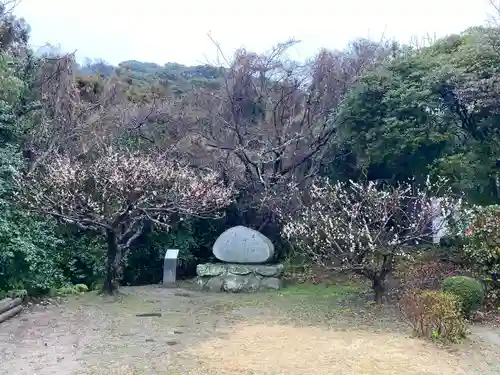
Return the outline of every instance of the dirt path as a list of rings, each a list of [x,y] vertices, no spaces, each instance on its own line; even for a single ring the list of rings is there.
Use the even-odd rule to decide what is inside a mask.
[[[475,325],[471,327],[471,334],[462,355],[468,359],[470,363],[470,367],[480,374],[500,374],[500,328],[487,325]]]
[[[494,346],[496,346],[500,347],[500,328],[498,327],[494,328],[489,326],[479,325],[478,326],[474,326],[472,329],[472,333],[480,337],[485,341]]]
[[[0,374],[39,374],[58,373],[59,369],[64,373],[70,373],[79,368],[78,360],[81,355],[82,349],[87,342],[93,340],[89,332],[82,332],[79,327],[87,327],[86,324],[82,324],[83,316],[80,312],[54,306],[38,306],[30,311],[26,311],[19,317],[14,318],[0,326],[0,356],[2,365],[0,369]]]
[[[219,326],[229,324],[222,314],[217,314],[218,302],[204,295],[178,290],[149,287],[145,288],[124,288],[125,295],[117,299],[111,299],[87,295],[59,305],[37,306],[0,326],[0,374],[33,375],[73,374],[84,369],[92,373],[94,368],[110,368],[131,365],[135,362],[151,363],[151,368],[147,371],[158,371],[174,364],[173,354],[180,352],[189,344],[210,336]],[[136,316],[150,313],[161,314],[161,316]]]
[[[385,320],[371,316],[369,325],[373,332],[355,330],[354,320],[359,316],[368,317],[366,312],[351,314],[343,304],[342,295],[326,299],[315,297],[316,305],[302,295],[288,296],[279,294],[258,296],[217,294],[211,295],[177,289],[165,289],[151,286],[123,288],[124,296],[116,299],[104,298],[89,294],[70,299],[59,305],[37,306],[0,326],[0,375],[32,375],[115,374],[119,375],[146,374],[170,375],[175,374],[246,374],[281,374],[294,375],[293,368],[282,364],[286,362],[300,369],[302,353],[312,350],[310,355],[317,356],[316,367],[307,371],[311,374],[329,374],[334,367],[341,374],[393,374],[383,366],[388,364],[397,369],[401,360],[400,374],[487,375],[499,374],[498,357],[500,346],[496,336],[488,336],[487,329],[475,327],[470,341],[453,354],[418,340],[409,339],[399,332],[389,333],[379,324]],[[379,373],[373,368],[367,372],[354,366],[380,360]],[[354,356],[358,356],[360,361],[346,363]],[[385,349],[381,356],[380,348],[383,344]],[[415,369],[407,364],[410,359]],[[155,316],[136,316],[146,314]]]

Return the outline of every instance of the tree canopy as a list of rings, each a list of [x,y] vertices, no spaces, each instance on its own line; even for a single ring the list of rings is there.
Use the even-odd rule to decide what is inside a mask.
[[[429,47],[415,50],[408,50],[364,76],[359,85],[350,94],[336,122],[340,136],[338,141],[344,144],[356,155],[358,165],[369,169],[370,178],[397,181],[412,177],[421,178],[429,172],[450,178],[456,189],[467,191],[471,199],[494,202],[499,199],[497,178],[498,134],[498,69],[500,58],[497,48],[500,36],[496,28],[475,27],[459,35],[453,35],[440,40]]]

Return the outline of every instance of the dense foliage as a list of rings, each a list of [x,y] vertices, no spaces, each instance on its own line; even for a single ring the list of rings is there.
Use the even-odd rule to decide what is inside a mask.
[[[500,273],[500,207],[496,205],[486,206],[487,207],[475,206],[470,213],[472,220],[466,234],[467,241],[464,245],[464,253],[479,274],[486,277],[493,277]]]
[[[455,295],[458,299],[460,303],[460,310],[465,317],[470,317],[472,313],[478,310],[483,304],[485,296],[484,289],[480,282],[472,277],[462,276],[450,276],[443,280],[442,287],[443,291]]]
[[[407,178],[423,179],[428,172],[450,178],[457,190],[467,192],[469,199],[482,203],[498,202],[498,108],[498,87],[500,55],[496,47],[500,36],[498,29],[477,27],[468,30],[459,35],[452,35],[437,41],[428,48],[408,50],[364,76],[357,88],[348,97],[339,117],[340,131],[340,141],[356,155],[358,163],[368,169],[369,178],[382,178],[395,181]]]
[[[28,53],[22,57],[16,56],[26,38],[25,33],[15,29],[11,39],[5,34],[0,55],[0,214],[0,290],[21,289],[34,293],[45,292],[51,287],[65,281],[59,265],[62,256],[58,251],[59,240],[54,234],[55,222],[41,220],[35,215],[18,207],[14,198],[17,192],[13,177],[17,171],[23,168],[24,163],[21,147],[25,130],[31,126],[33,120],[29,98],[29,86],[32,75],[33,59]],[[3,15],[7,19],[3,22],[13,22],[10,17]],[[16,55],[10,50],[15,47]],[[14,22],[17,27],[23,24]],[[10,39],[12,44],[7,43]]]

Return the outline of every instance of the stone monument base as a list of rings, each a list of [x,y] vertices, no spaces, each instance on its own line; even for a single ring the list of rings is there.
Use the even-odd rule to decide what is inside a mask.
[[[280,278],[283,272],[283,264],[267,265],[233,264],[226,263],[208,263],[197,265],[197,284],[202,290],[216,292],[256,292],[270,290],[279,290],[282,286],[282,281]]]

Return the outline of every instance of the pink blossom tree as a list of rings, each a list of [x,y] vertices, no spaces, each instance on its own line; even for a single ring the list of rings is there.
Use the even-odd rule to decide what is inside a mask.
[[[83,229],[93,231],[107,237],[107,264],[104,291],[109,294],[114,292],[121,272],[121,261],[127,249],[143,232],[146,223],[153,223],[167,228],[174,213],[183,216],[218,216],[222,209],[231,203],[234,193],[233,188],[225,186],[215,173],[198,171],[178,162],[170,160],[165,154],[155,153],[116,152],[109,147],[99,154],[74,157],[53,155],[47,158],[33,171],[19,180],[23,192],[22,199],[32,207],[42,213],[75,225]]]
[[[317,263],[323,266],[343,271],[353,271],[371,280],[375,301],[379,304],[382,300],[386,276],[392,271],[397,258],[407,256],[409,247],[415,244],[429,239],[429,229],[437,213],[430,198],[440,190],[445,193],[440,204],[441,215],[448,219],[457,200],[450,196],[447,189],[439,188],[444,181],[440,185],[428,183],[424,188],[416,188],[409,184],[401,184],[397,186],[382,186],[374,182],[360,183],[351,181],[347,182],[330,183],[326,180],[315,180],[310,189],[306,200],[302,199],[302,208],[292,216],[284,217],[285,223],[283,235],[301,251],[305,252]]]

